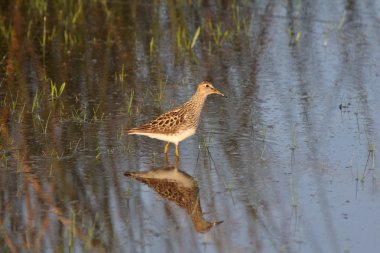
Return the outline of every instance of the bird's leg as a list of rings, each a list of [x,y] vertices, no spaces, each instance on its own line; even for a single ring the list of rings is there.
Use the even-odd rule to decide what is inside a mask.
[[[164,150],[164,154],[167,155],[168,152],[168,148],[170,143],[168,142],[165,146]]]
[[[179,155],[179,151],[178,144],[176,144],[176,156],[178,159]]]
[[[175,161],[175,166],[174,167],[176,171],[178,171],[179,163],[179,158],[177,155]]]

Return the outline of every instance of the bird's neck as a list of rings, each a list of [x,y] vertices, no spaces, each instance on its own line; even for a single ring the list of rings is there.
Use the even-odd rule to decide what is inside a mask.
[[[198,92],[196,92],[193,96],[188,102],[188,104],[192,107],[194,111],[198,113],[197,117],[198,116],[200,116],[201,112],[207,97],[207,95],[198,94]]]

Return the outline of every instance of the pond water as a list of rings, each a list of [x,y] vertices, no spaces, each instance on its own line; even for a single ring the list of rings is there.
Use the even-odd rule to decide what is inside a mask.
[[[374,252],[380,248],[380,206],[378,153],[380,126],[380,65],[380,2],[371,0],[307,1],[126,1],[35,0],[31,1],[6,1],[0,4],[0,252]],[[146,137],[129,135],[125,132],[188,100],[201,80],[207,80],[229,97],[208,96],[197,134],[180,143],[180,158],[176,162],[174,148],[170,146],[168,161],[163,156],[164,142]]]

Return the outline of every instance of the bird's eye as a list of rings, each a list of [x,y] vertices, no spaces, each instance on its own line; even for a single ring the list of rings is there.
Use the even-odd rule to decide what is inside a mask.
[[[209,86],[207,83],[206,85],[207,89]]]

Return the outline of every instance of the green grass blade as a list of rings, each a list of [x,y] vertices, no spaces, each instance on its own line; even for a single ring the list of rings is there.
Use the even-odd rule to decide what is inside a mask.
[[[191,49],[194,47],[196,42],[198,38],[200,33],[200,29],[201,29],[199,25],[194,35],[191,45]]]
[[[63,82],[60,87],[59,91],[59,95],[60,97],[63,92],[65,88],[66,83],[64,82]]]

